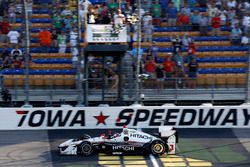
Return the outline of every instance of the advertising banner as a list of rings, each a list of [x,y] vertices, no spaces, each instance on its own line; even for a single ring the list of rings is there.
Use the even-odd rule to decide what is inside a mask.
[[[123,43],[127,42],[127,31],[125,26],[123,27],[114,27],[113,25],[109,24],[88,24],[87,27],[87,33],[85,33],[87,42],[90,43],[109,43],[107,42],[114,43]]]
[[[4,108],[0,109],[0,130],[36,129],[79,129],[112,128],[121,128],[125,125],[131,128],[156,128],[160,126],[173,126],[177,128],[250,128],[250,110],[248,106],[215,106],[211,107],[205,106],[172,106],[168,107],[146,106],[142,107],[65,107],[60,107],[52,108],[54,107],[36,108]]]

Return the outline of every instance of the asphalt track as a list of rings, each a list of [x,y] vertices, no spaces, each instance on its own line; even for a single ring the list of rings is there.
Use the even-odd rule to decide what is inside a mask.
[[[99,130],[61,130],[39,131],[0,131],[0,167],[83,167],[105,167],[145,167],[149,166],[160,167],[166,167],[170,166],[175,167],[181,167],[186,166],[190,167],[194,166],[199,167],[207,167],[211,166],[222,167],[250,167],[250,129],[179,129],[179,133],[180,139],[178,145],[178,150],[176,155],[165,155],[158,157],[139,155],[130,156],[126,155],[122,156],[113,156],[102,154],[98,154],[87,157],[75,156],[59,156],[57,150],[57,146],[63,141],[69,138],[79,137],[82,133],[87,133],[93,136],[97,136],[101,133],[107,132],[107,130]],[[143,129],[143,131],[151,133],[156,130]]]

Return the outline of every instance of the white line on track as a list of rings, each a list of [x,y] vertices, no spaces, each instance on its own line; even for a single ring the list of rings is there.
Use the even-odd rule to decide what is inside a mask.
[[[149,157],[153,165],[153,167],[159,167],[159,163],[158,165],[156,158],[151,154],[150,153]]]

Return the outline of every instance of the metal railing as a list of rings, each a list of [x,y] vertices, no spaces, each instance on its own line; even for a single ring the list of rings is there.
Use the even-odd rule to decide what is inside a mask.
[[[166,80],[162,81],[151,79],[141,82],[139,92],[141,96],[143,94],[141,101],[156,101],[179,100],[212,100],[210,101],[219,100],[245,100],[246,96],[246,81],[235,78],[235,82],[232,82],[232,78],[227,79],[220,83],[218,79],[210,79],[210,83],[186,78],[182,78],[182,81],[176,78]],[[79,91],[76,87],[76,79],[62,77],[58,78],[34,78],[30,77],[29,80],[30,85],[29,96],[30,101],[45,101],[49,102],[58,101],[62,99],[66,101],[76,101],[83,97],[79,95]],[[122,95],[119,94],[118,89],[115,85],[117,81],[111,78],[92,78],[88,80],[88,101],[104,101],[115,102],[121,99],[124,101],[135,101],[135,96],[134,91],[136,91],[134,86],[128,85],[131,84],[129,80],[123,79],[122,84]],[[9,88],[12,95],[12,101],[21,101],[25,100],[24,78],[8,78],[8,80],[3,80],[5,87]],[[84,94],[84,89],[79,90]]]

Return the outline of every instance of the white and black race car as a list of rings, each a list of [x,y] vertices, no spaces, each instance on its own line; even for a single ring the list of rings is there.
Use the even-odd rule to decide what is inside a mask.
[[[142,153],[151,153],[155,155],[160,154],[168,153],[169,154],[175,154],[177,138],[177,132],[173,127],[161,126],[159,129],[158,134],[153,135],[143,132],[139,130],[131,129],[124,127],[121,133],[110,134],[106,136],[105,134],[98,137],[91,138],[90,136],[86,134],[79,138],[75,139],[70,139],[64,142],[58,146],[60,155],[79,155],[88,156],[95,152],[103,152],[109,154]]]

